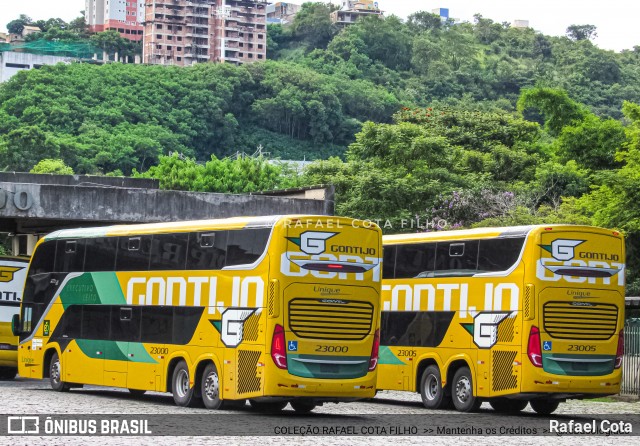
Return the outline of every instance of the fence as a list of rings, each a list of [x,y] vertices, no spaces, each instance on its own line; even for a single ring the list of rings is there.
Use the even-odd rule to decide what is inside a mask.
[[[624,330],[624,353],[622,365],[622,379],[621,395],[632,395],[640,397],[640,325],[627,325]]]

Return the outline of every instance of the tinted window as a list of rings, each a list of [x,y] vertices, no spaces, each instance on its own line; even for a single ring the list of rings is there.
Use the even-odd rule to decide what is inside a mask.
[[[151,257],[150,270],[184,270],[185,266],[188,241],[188,233],[179,233],[177,234],[158,234],[153,236],[151,248]]]
[[[420,243],[422,244],[399,245],[397,246],[395,278],[430,277],[434,268],[435,248],[435,243]]]
[[[396,253],[396,246],[385,246],[383,249],[383,278],[390,279],[394,278],[394,273]]]
[[[85,248],[85,240],[79,239],[81,240],[58,240],[57,245],[55,267],[55,272],[82,272],[83,268]]]
[[[141,329],[141,341],[152,343],[172,343],[173,307],[165,306],[147,306],[142,308]]]
[[[65,311],[62,318],[61,328],[56,328],[56,334],[59,330],[61,338],[80,338],[81,334],[82,318],[82,305],[70,305]]]
[[[116,341],[120,341],[139,342],[140,338],[140,316],[141,312],[140,307],[135,306],[131,307],[113,307],[111,313],[111,335],[110,339]]]
[[[217,231],[214,232],[191,233],[189,236],[189,243],[187,261],[187,270],[214,270],[223,269],[225,262],[227,239],[227,231]]]
[[[138,236],[134,237],[119,237],[118,245],[118,249],[116,261],[116,271],[147,271],[149,268],[149,263],[151,247],[151,236]]]
[[[478,268],[479,272],[495,272],[508,270],[517,260],[521,251],[525,238],[523,237],[515,237],[511,238],[507,238],[483,240],[480,241]]]
[[[83,305],[81,339],[109,339],[110,333],[110,306],[96,305]]]
[[[204,309],[203,307],[174,307],[173,336],[173,344],[183,345],[187,344],[192,339]]]
[[[381,344],[391,346],[412,346],[435,347],[441,343],[450,325],[455,313],[450,311],[434,312],[395,311],[391,312],[382,312],[381,327]]]
[[[86,241],[86,249],[84,268],[84,272],[109,271],[115,271],[115,263],[117,244],[118,239],[115,237],[100,237],[102,238],[88,239]]]
[[[36,250],[32,260],[29,275],[46,273],[54,271],[54,265],[56,250],[56,240],[48,241],[41,244]]]
[[[435,275],[460,276],[472,275],[477,272],[478,250],[478,240],[471,241],[439,242],[437,244]]]
[[[250,264],[256,261],[265,251],[268,239],[271,230],[266,228],[264,229],[251,229],[228,231],[226,266]]]

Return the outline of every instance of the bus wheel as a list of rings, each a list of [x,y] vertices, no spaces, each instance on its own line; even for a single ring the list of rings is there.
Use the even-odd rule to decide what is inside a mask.
[[[176,405],[184,407],[193,407],[197,405],[197,399],[194,394],[194,388],[190,386],[190,379],[189,370],[186,363],[184,361],[180,361],[176,366],[173,373],[172,382],[172,387],[173,397]]]
[[[430,365],[422,373],[420,384],[420,389],[423,405],[428,409],[435,409],[446,408],[449,404],[450,400],[445,393],[445,390],[442,386],[441,376],[439,368],[435,365]]]
[[[537,414],[544,415],[548,415],[554,412],[558,407],[561,401],[555,400],[546,400],[543,399],[539,400],[531,400],[530,404],[532,408]]]
[[[294,411],[298,413],[309,413],[313,411],[316,407],[316,405],[311,403],[307,403],[298,401],[291,401],[290,404]]]
[[[525,408],[528,403],[526,400],[512,400],[504,398],[494,398],[489,403],[493,409],[497,412],[502,413],[516,413],[521,411]]]
[[[249,401],[252,408],[257,411],[267,413],[279,412],[286,407],[287,403],[286,401],[282,402],[261,402],[250,399]]]
[[[217,371],[215,364],[211,363],[205,367],[202,377],[201,390],[202,400],[206,408],[211,409],[222,409],[224,401],[220,397],[220,377]]]
[[[12,367],[0,367],[0,380],[11,380],[15,378],[17,374],[17,369]]]
[[[146,392],[146,390],[132,389],[128,389],[129,393],[133,396],[135,397],[139,397],[143,396]]]
[[[60,360],[57,352],[54,352],[51,358],[50,366],[49,371],[50,382],[52,389],[56,391],[63,392],[69,391],[70,385],[62,380],[62,370]]]
[[[481,400],[476,397],[473,393],[473,380],[469,367],[461,367],[455,373],[452,385],[452,398],[454,406],[458,411],[465,412],[470,412],[477,411],[481,404]]]

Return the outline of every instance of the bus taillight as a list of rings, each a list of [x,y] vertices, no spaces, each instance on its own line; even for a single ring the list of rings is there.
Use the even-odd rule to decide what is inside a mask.
[[[617,369],[621,367],[623,358],[624,350],[624,332],[622,329],[619,334],[618,344],[617,348],[616,357],[614,368]]]
[[[378,361],[379,354],[380,338],[380,331],[381,330],[377,329],[374,336],[373,344],[372,349],[369,366],[368,371],[375,371]]]
[[[271,351],[271,355],[274,362],[277,367],[281,369],[287,369],[287,360],[285,348],[286,345],[284,329],[281,325],[276,325],[274,331],[272,339]]]
[[[532,326],[529,334],[527,354],[532,364],[536,367],[542,367],[542,363],[541,346],[539,329],[535,326]]]

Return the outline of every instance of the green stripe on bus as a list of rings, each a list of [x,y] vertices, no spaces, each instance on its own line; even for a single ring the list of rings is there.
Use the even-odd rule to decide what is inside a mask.
[[[76,343],[82,352],[88,357],[94,359],[102,359],[116,361],[124,361],[140,363],[158,363],[149,354],[142,343],[99,340],[76,339]]]
[[[396,365],[407,365],[401,360],[395,356],[388,346],[380,346],[379,353],[379,359],[378,364]]]
[[[78,304],[86,305],[91,304],[107,304],[116,305],[120,304],[125,305],[126,301],[115,272],[99,272],[97,273],[85,273],[68,281],[64,288],[60,293],[60,297],[65,310],[71,305]]]

